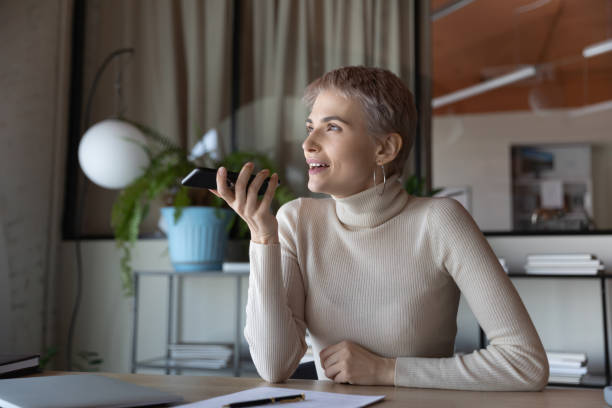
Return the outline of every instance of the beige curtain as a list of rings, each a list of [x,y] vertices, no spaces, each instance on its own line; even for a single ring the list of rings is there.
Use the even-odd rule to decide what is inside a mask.
[[[180,1],[160,0],[91,0],[86,3],[86,26],[84,87],[87,92],[101,62],[112,50],[124,47],[134,47],[135,53],[115,61],[102,78],[94,99],[91,118],[93,123],[107,118],[123,108],[124,115],[154,128],[187,148],[191,148],[207,129],[215,127],[230,115],[232,19],[232,1],[206,0],[184,0]],[[111,235],[110,212],[117,192],[90,185],[86,199],[83,230],[86,235]],[[159,212],[153,207],[142,228],[145,233],[155,231]],[[123,103],[118,104],[113,85],[121,70],[122,74]]]
[[[273,154],[285,170],[290,186],[300,194],[306,194],[306,172],[301,145],[305,132],[305,119],[308,113],[301,102],[301,96],[307,84],[327,71],[346,65],[384,66],[399,75],[410,85],[413,65],[412,2],[397,0],[297,0],[293,1],[273,0],[245,0],[243,12],[241,74],[243,86],[242,104],[239,113],[239,148],[264,150]]]
[[[308,83],[328,70],[345,65],[384,66],[399,75],[411,86],[414,63],[413,1],[399,0],[241,0],[240,107],[237,113],[238,147],[270,153],[284,169],[286,180],[298,194],[306,194],[305,171],[301,149],[306,111],[301,102],[302,92]],[[103,79],[95,99],[92,118],[94,122],[112,114],[117,104],[113,95],[113,84],[119,65],[124,64],[124,103],[126,116],[150,125],[189,148],[210,128],[217,128],[224,142],[225,151],[230,147],[230,111],[232,59],[233,2],[217,0],[131,0],[89,0],[87,4],[87,31],[85,57],[85,88],[91,83],[95,70],[104,57],[115,48],[133,46],[137,53],[117,63]],[[110,235],[109,216],[115,193],[91,187],[85,214],[85,233]],[[144,229],[150,231],[156,229],[156,211],[152,211]]]

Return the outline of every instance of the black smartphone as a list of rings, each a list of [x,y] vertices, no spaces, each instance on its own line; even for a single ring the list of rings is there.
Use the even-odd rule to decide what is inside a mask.
[[[186,176],[181,182],[181,184],[190,187],[212,189],[217,189],[216,177],[217,169],[206,168],[198,167]],[[237,180],[239,173],[228,171],[227,174],[227,184],[233,191],[234,185]],[[258,192],[258,195],[262,195],[266,192],[270,178],[269,176],[264,181]],[[255,174],[252,174],[247,184],[247,189],[255,178]],[[278,184],[280,184],[280,180],[278,180]]]

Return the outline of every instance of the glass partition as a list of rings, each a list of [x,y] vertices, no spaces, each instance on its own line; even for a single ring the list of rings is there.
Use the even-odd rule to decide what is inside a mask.
[[[305,86],[328,70],[347,65],[361,65],[387,68],[398,75],[413,89],[415,85],[415,3],[401,0],[371,1],[367,0],[319,1],[236,0],[232,1],[202,0],[158,1],[88,0],[77,4],[80,11],[75,17],[76,40],[74,71],[83,76],[80,95],[82,107],[72,111],[79,121],[96,70],[107,55],[117,48],[134,47],[133,55],[121,59],[104,73],[92,104],[91,119],[73,138],[77,143],[83,131],[94,123],[117,114],[149,126],[186,149],[192,149],[210,129],[217,131],[221,155],[237,150],[267,154],[280,167],[281,179],[298,195],[306,195],[306,167],[301,146],[305,133],[306,110],[301,100]],[[118,192],[88,185],[83,213],[83,236],[111,237],[110,218],[111,208]],[[71,151],[69,160],[64,237],[75,235],[74,218],[70,209],[83,185],[76,159],[76,151]],[[157,234],[158,208],[152,207],[141,231],[146,235]]]
[[[440,1],[432,1],[433,94],[432,167],[434,187],[459,188],[470,193],[469,209],[482,230],[492,232],[599,232],[612,229],[612,208],[610,198],[612,123],[612,2],[605,0],[559,1],[554,0],[464,1]]]

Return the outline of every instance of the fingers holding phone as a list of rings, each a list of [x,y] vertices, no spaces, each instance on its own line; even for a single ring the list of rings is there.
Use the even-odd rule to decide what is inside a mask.
[[[254,167],[250,162],[243,166],[232,190],[227,182],[227,170],[222,167],[218,169],[216,178],[217,190],[210,191],[223,199],[247,224],[251,233],[251,238],[254,242],[266,244],[278,242],[278,228],[276,217],[270,212],[270,207],[274,193],[278,185],[278,174],[273,174],[262,199],[258,200],[258,193],[269,173],[267,169],[259,172],[249,185],[249,181]]]
[[[234,191],[228,186],[227,179],[227,171],[224,167],[220,167],[217,172],[216,177],[216,182],[217,190],[208,189],[219,197],[223,199],[231,206],[235,198]]]
[[[261,186],[266,178],[269,174],[269,170],[265,169],[257,174],[255,178],[251,183],[249,187],[247,192],[246,203],[246,210],[253,213],[257,211],[259,203],[258,200],[258,192]]]
[[[234,194],[235,192],[235,198],[237,202],[242,213],[246,204],[246,200],[247,190],[249,188],[248,183],[254,168],[253,163],[247,162],[240,171],[237,179],[235,185]]]

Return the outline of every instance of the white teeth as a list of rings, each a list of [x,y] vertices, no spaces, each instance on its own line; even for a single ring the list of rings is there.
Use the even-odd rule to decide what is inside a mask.
[[[321,167],[327,167],[329,166],[321,163],[312,163],[310,164],[309,165],[310,168]]]

